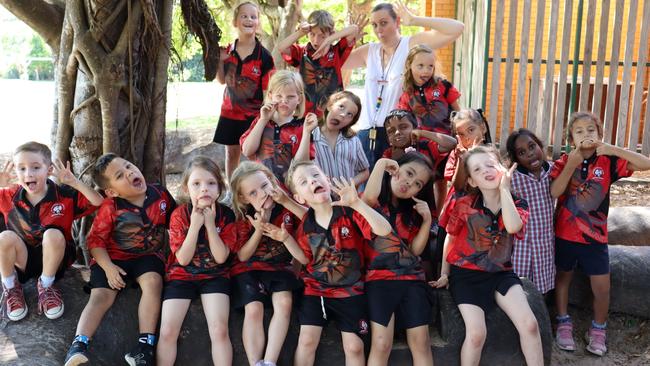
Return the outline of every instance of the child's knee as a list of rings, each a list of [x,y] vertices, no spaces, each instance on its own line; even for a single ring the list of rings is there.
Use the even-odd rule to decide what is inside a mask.
[[[138,277],[138,282],[140,286],[143,293],[148,293],[161,292],[163,285],[163,280],[159,273],[153,272],[148,272]]]
[[[0,252],[5,252],[10,250],[14,250],[17,244],[21,242],[20,238],[15,232],[8,230],[4,230],[6,231],[0,232]]]
[[[301,332],[300,337],[299,335],[298,347],[304,350],[311,351],[315,351],[319,343],[320,339],[320,337],[310,333]]]
[[[352,356],[356,356],[360,354],[363,354],[364,350],[363,342],[360,338],[356,337],[356,339],[349,337],[351,339],[346,339],[346,340],[343,344],[344,351],[346,355]]]
[[[264,307],[262,303],[258,301],[254,301],[249,303],[245,305],[245,318],[247,321],[262,322],[264,315]]]
[[[87,306],[98,308],[103,308],[107,309],[111,307],[116,296],[116,291],[105,288],[96,288],[91,290],[89,301]]]
[[[485,327],[478,327],[470,329],[466,330],[466,335],[468,343],[474,348],[482,348],[486,339],[487,333]]]
[[[526,333],[524,334],[531,335],[535,335],[539,333],[539,329],[537,320],[534,315],[530,314],[532,315],[528,316],[522,320],[522,331]]]
[[[430,351],[431,345],[430,339],[427,328],[427,332],[422,334],[415,337],[409,337],[408,342],[409,347],[412,351],[417,353],[428,352]]]
[[[291,313],[292,309],[292,304],[293,302],[290,294],[287,296],[281,296],[274,300],[274,315],[277,314],[289,317]]]
[[[392,349],[392,339],[388,339],[390,338],[388,336],[375,334],[372,338],[372,349],[384,354],[389,353]]]
[[[217,343],[224,342],[229,340],[229,334],[227,320],[226,322],[220,321],[222,320],[218,320],[209,323],[209,332],[212,343]]]
[[[167,325],[162,324],[160,328],[160,340],[163,342],[176,342],[178,338],[180,332],[180,328],[178,329],[174,329],[174,327]]]
[[[60,249],[65,249],[66,241],[65,237],[61,231],[57,229],[51,228],[44,231],[42,243],[44,247],[48,246],[53,248]]]

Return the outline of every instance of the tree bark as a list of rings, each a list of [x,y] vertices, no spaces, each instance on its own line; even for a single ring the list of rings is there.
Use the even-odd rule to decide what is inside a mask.
[[[38,33],[52,49],[54,54],[58,53],[64,12],[60,6],[51,4],[42,0],[0,0],[0,4]]]

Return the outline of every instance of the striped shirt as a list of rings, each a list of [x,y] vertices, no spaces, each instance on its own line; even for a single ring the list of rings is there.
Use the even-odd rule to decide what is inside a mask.
[[[316,151],[316,162],[327,176],[339,178],[342,177],[348,180],[364,170],[369,168],[369,164],[359,139],[356,135],[348,139],[339,132],[333,151],[330,147],[324,135],[321,134],[320,128],[316,128],[313,132],[313,141]]]
[[[554,225],[553,221],[554,215],[554,201],[550,192],[550,173],[553,163],[544,163],[539,179],[533,174],[529,173],[522,167],[518,168],[513,175],[511,183],[513,193],[527,201],[529,206],[529,217],[524,238],[515,240],[512,259],[515,273],[522,277],[527,277],[533,282],[541,293],[545,293],[555,287],[555,270]]]

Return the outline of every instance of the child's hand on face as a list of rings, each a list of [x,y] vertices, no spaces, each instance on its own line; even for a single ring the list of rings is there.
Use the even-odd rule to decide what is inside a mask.
[[[10,159],[5,165],[3,170],[1,171],[0,172],[0,187],[4,187],[8,186],[12,179],[15,178],[14,165],[13,163]]]
[[[199,228],[204,225],[205,221],[204,210],[197,207],[196,202],[194,202],[192,207],[192,211],[190,217],[190,225],[196,227],[194,228]]]
[[[447,288],[449,283],[448,276],[449,275],[443,274],[442,273],[437,281],[431,281],[430,280],[429,285],[436,288]]]
[[[313,113],[308,113],[305,117],[304,123],[303,126],[303,134],[311,134],[311,133],[314,129],[318,127],[318,117]]]
[[[215,226],[216,212],[216,204],[214,201],[211,206],[203,209],[204,224],[207,226]]]
[[[265,123],[269,121],[277,108],[277,104],[272,102],[268,102],[263,105],[260,110],[260,116],[259,121],[263,121]]]
[[[512,176],[514,172],[517,167],[517,163],[514,163],[510,169],[506,169],[506,168],[499,164],[499,170],[500,170],[502,174],[501,176],[499,188],[506,191],[510,192],[510,187]]]
[[[411,135],[411,145],[416,145],[419,141],[421,137],[421,130],[414,129],[416,130],[412,130]]]
[[[270,223],[263,223],[262,228],[264,235],[276,241],[284,242],[288,239],[289,235],[288,231],[286,229],[284,222],[282,222],[281,227],[277,227],[277,226]]]
[[[583,159],[583,157],[580,151],[582,143],[580,143],[579,145],[568,154],[567,164],[566,165],[572,170],[578,167],[582,163]]]
[[[426,201],[418,199],[419,198],[413,197],[412,198],[416,203],[413,207],[416,212],[422,217],[424,223],[425,222],[429,222],[429,224],[432,220],[431,212],[429,206]]]
[[[262,208],[260,212],[256,212],[253,218],[249,215],[246,215],[246,216],[248,220],[255,229],[257,231],[263,231],[263,224],[268,222],[270,218],[271,211],[266,209]]]
[[[606,143],[602,142],[599,141],[599,143],[596,148],[596,155],[601,156],[605,155],[610,156],[614,155],[614,154],[616,147]]]
[[[332,189],[339,197],[339,201],[332,202],[332,206],[346,206],[350,207],[360,201],[356,188],[352,179],[348,181],[342,179],[332,178]]]
[[[68,185],[74,187],[78,181],[77,179],[71,171],[70,161],[69,160],[65,166],[61,160],[57,159],[53,165],[53,174],[57,179],[58,183],[61,184]]]
[[[275,202],[281,205],[283,205],[287,202],[288,198],[288,197],[285,191],[279,188],[271,188],[268,193]]]

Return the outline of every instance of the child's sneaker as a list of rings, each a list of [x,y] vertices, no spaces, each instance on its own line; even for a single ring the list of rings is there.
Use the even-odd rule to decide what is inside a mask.
[[[83,364],[89,361],[86,353],[88,345],[86,343],[79,341],[74,341],[71,346],[66,356],[64,366],[75,366]]]
[[[16,278],[14,281],[14,287],[11,289],[7,289],[3,284],[2,303],[2,309],[6,310],[7,317],[12,321],[18,321],[24,318],[27,314],[28,310],[21,285]]]
[[[607,352],[606,341],[606,330],[591,327],[586,334],[585,338],[588,343],[586,349],[593,354],[600,356],[602,356]]]
[[[573,326],[571,322],[563,322],[558,324],[556,334],[556,343],[559,348],[566,351],[575,351],[576,348],[575,343],[573,336]]]
[[[52,285],[46,288],[42,286],[40,278],[37,283],[38,295],[38,302],[39,314],[44,313],[47,318],[52,319],[57,319],[63,314],[64,310],[64,306],[62,298],[60,292]]]
[[[130,352],[125,355],[125,361],[131,366],[137,366],[154,365],[154,347],[148,344],[138,343],[137,347]]]

